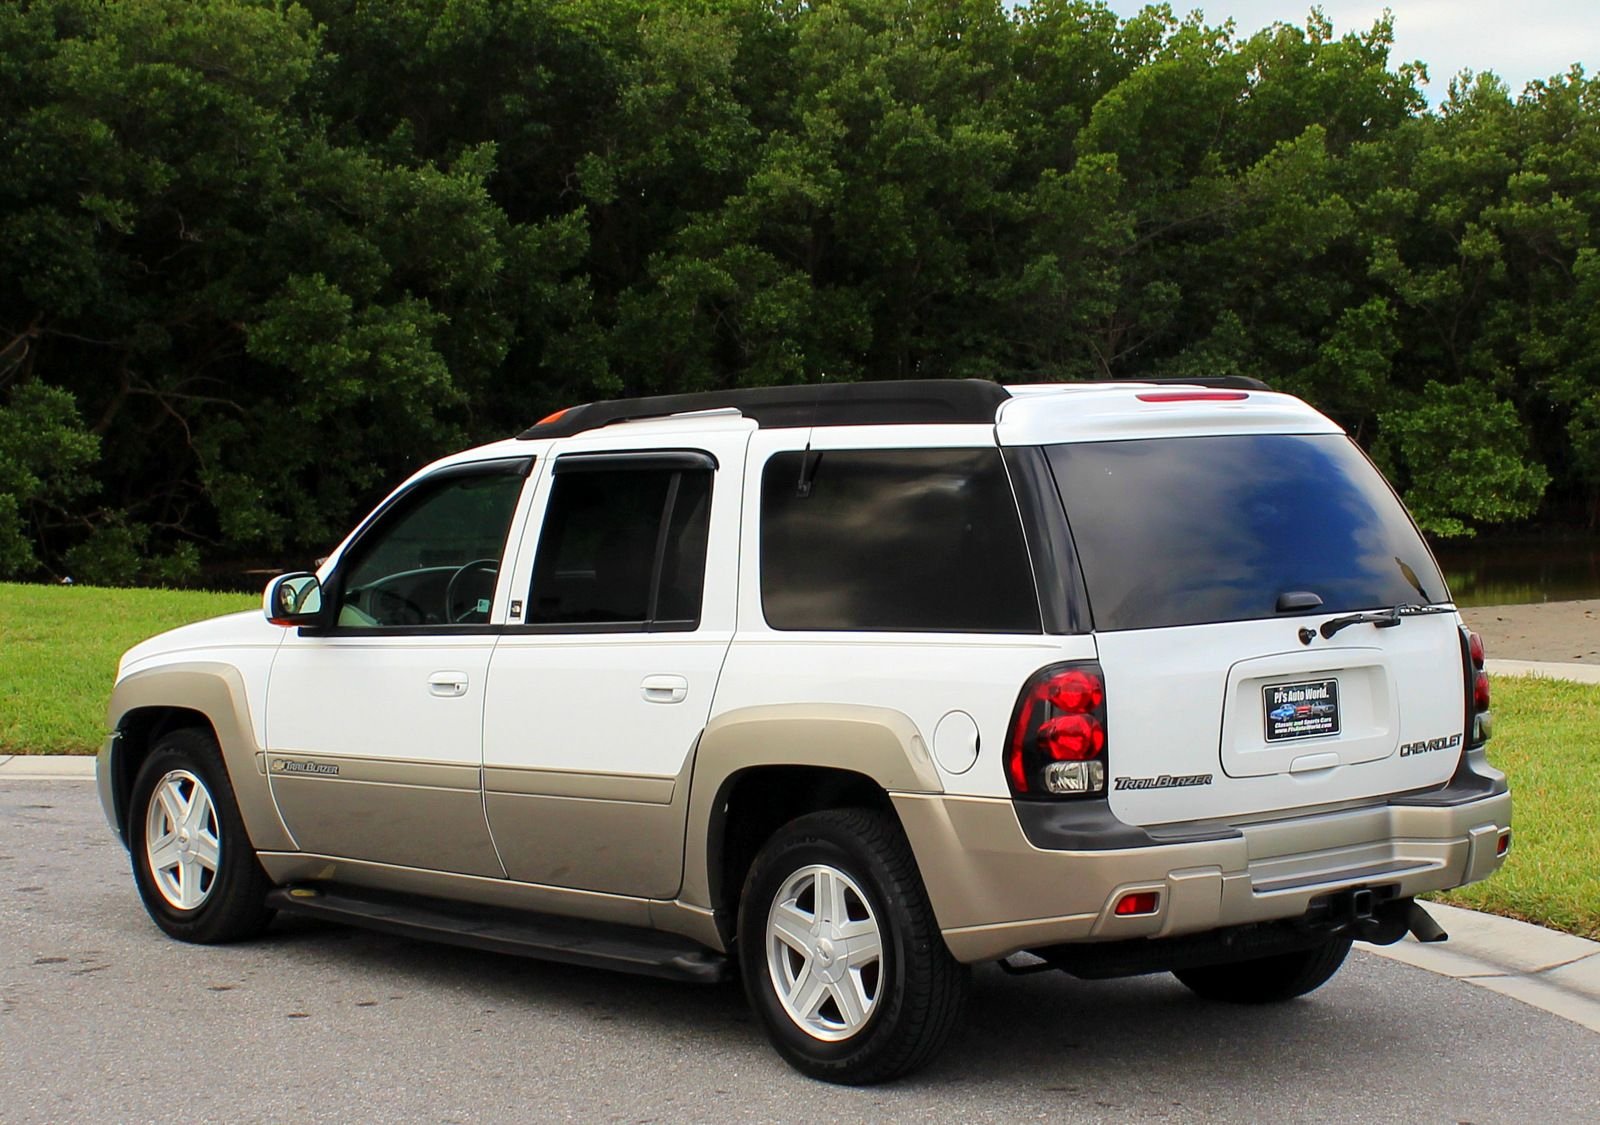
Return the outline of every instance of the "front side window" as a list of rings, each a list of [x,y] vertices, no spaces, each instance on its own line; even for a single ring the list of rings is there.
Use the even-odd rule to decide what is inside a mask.
[[[366,628],[479,625],[490,620],[500,564],[511,519],[524,481],[526,462],[513,462],[468,470],[447,470],[416,485],[396,501],[362,537],[340,568],[337,622],[340,626]]]
[[[998,448],[868,450],[779,453],[767,461],[762,481],[761,592],[765,618],[773,629],[1037,633],[1042,631],[1037,596],[1016,505]]]
[[[593,464],[559,462],[536,555],[527,619],[529,625],[585,627],[598,631],[691,630],[699,625],[704,577],[712,474],[709,468],[651,467],[630,469],[625,462]]]

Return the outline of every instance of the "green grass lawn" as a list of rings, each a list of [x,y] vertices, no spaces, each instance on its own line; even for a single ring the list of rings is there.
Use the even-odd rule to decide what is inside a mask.
[[[0,753],[92,753],[105,739],[105,710],[119,657],[130,646],[157,633],[190,622],[261,605],[259,596],[186,591],[44,586],[0,583]]]
[[[1495,734],[1489,745],[1489,760],[1509,775],[1513,796],[1513,849],[1503,869],[1489,880],[1438,897],[1441,901],[1534,922],[1600,940],[1600,686],[1521,678],[1495,678],[1491,686]]]
[[[1490,760],[1511,776],[1515,805],[1515,844],[1504,869],[1492,879],[1440,897],[1452,903],[1536,922],[1593,938],[1600,934],[1600,686],[1514,678],[1494,679],[1495,736],[1490,744]],[[104,711],[120,653],[137,641],[184,623],[260,605],[258,598],[248,595],[0,584],[0,753],[92,753],[104,739]]]

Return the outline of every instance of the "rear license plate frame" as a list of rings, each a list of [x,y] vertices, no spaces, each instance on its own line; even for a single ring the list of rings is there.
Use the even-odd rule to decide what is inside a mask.
[[[1340,734],[1341,724],[1337,677],[1328,677],[1287,683],[1266,685],[1262,688],[1263,716],[1266,742],[1274,744],[1334,736]]]

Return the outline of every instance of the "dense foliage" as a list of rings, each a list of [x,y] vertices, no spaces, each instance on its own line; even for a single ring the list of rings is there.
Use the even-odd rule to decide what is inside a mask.
[[[1390,25],[1338,36],[1321,16],[1247,35],[1153,7],[1126,21],[1085,0],[1039,0],[1014,10],[996,0],[26,0],[0,7],[0,571],[116,582],[183,579],[204,559],[300,561],[327,548],[386,483],[448,448],[509,433],[561,404],[617,394],[826,379],[981,376],[1014,381],[1242,372],[1302,394],[1346,424],[1393,474],[1424,525],[1443,535],[1529,518],[1600,521],[1600,85],[1576,68],[1513,97],[1490,75],[1455,82],[1429,111],[1413,65],[1392,66]]]

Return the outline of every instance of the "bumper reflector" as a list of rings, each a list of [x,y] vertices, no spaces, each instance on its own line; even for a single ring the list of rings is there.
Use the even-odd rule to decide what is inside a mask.
[[[1114,909],[1116,916],[1132,916],[1154,914],[1157,910],[1159,903],[1159,893],[1151,891],[1127,893],[1119,899]]]

